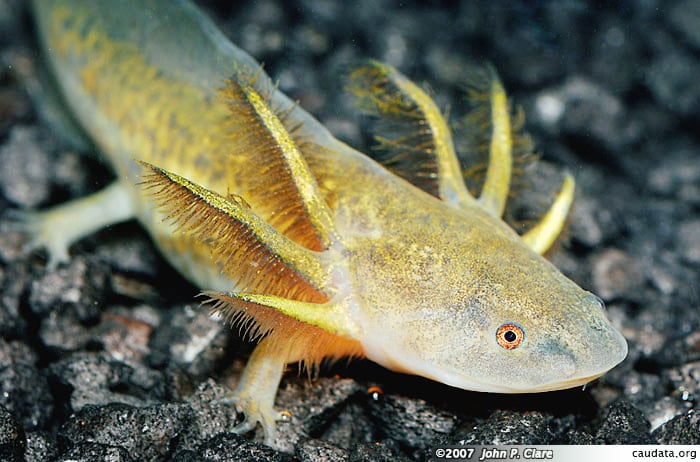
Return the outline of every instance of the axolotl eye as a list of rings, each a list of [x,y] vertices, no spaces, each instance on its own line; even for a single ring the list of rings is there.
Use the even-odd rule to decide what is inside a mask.
[[[514,323],[505,323],[498,327],[496,334],[496,340],[501,347],[508,350],[516,349],[521,345],[525,337],[525,333],[522,327]]]

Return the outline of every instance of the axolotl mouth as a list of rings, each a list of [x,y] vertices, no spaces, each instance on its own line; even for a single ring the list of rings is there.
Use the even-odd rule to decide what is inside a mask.
[[[493,383],[477,380],[470,376],[465,375],[461,371],[430,368],[420,370],[413,365],[410,371],[397,364],[384,364],[388,368],[400,372],[415,374],[458,388],[471,391],[494,393],[513,394],[540,393],[574,388],[579,386],[585,389],[587,385],[601,377],[625,358],[627,354],[627,344],[623,341],[620,350],[611,355],[610,362],[601,369],[592,373],[584,371],[571,377],[560,380],[550,381],[538,384],[528,381],[524,381],[517,386],[513,386],[513,382],[508,380],[498,383]],[[571,369],[571,363],[566,365],[562,364],[562,370]]]
[[[591,326],[585,333],[586,341],[571,342],[568,335],[564,335],[562,340],[555,337],[536,339],[531,338],[524,342],[521,349],[507,350],[497,347],[484,340],[475,342],[458,354],[454,348],[447,356],[409,349],[385,348],[381,341],[364,346],[370,358],[391,370],[422,376],[458,388],[473,391],[510,394],[537,393],[583,387],[599,378],[627,357],[628,347],[624,338],[609,322],[606,318],[602,317],[595,327]]]

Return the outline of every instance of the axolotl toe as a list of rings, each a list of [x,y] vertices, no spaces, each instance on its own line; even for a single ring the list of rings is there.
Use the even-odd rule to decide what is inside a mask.
[[[35,1],[32,6],[45,55],[70,113],[113,167],[117,180],[103,192],[45,211],[28,214],[27,229],[37,243],[49,249],[51,265],[68,256],[68,245],[97,228],[132,218],[139,221],[171,264],[207,294],[215,312],[232,324],[245,326],[249,337],[259,341],[236,388],[227,399],[246,414],[236,431],[245,432],[261,424],[268,444],[275,442],[275,395],[286,364],[300,361],[313,370],[326,358],[367,357],[390,369],[426,377],[463,389],[504,393],[542,392],[587,384],[623,360],[628,350],[624,339],[607,320],[601,299],[577,286],[541,256],[559,236],[574,197],[574,180],[567,174],[553,204],[537,223],[520,236],[501,219],[510,190],[514,153],[527,144],[494,70],[483,69],[471,97],[480,107],[476,118],[488,142],[482,143],[488,162],[478,196],[465,185],[463,169],[446,119],[428,94],[393,68],[375,61],[362,65],[350,76],[349,87],[362,110],[379,121],[377,139],[384,154],[374,160],[335,139],[320,123],[281,93],[253,59],[229,42],[203,14],[187,1]]]

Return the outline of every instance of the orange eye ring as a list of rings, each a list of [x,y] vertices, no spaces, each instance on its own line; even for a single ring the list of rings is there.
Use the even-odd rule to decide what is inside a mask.
[[[524,341],[525,333],[522,327],[514,323],[502,324],[497,330],[496,337],[498,344],[505,349],[510,350],[518,348],[522,343]]]

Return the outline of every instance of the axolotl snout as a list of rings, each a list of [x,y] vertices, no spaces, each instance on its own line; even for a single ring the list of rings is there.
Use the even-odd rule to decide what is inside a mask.
[[[300,361],[314,370],[325,358],[367,357],[391,369],[424,376],[462,389],[509,393],[541,392],[583,385],[608,371],[626,356],[627,343],[607,320],[601,300],[577,286],[541,256],[559,235],[574,196],[574,179],[568,175],[547,214],[520,236],[501,219],[510,188],[514,152],[525,144],[496,73],[486,69],[474,96],[481,104],[479,126],[488,131],[485,153],[489,163],[478,198],[468,190],[447,122],[429,95],[390,66],[372,61],[350,75],[349,87],[363,110],[393,127],[377,137],[386,154],[379,163],[335,139],[321,124],[282,94],[253,60],[228,40],[188,1],[35,1],[33,8],[44,50],[68,109],[112,165],[118,177],[112,185],[95,195],[45,211],[26,214],[26,227],[35,243],[49,249],[50,266],[67,255],[68,245],[102,226],[133,218],[141,222],[168,261],[209,297],[215,312],[259,341],[235,390],[228,398],[246,415],[235,431],[244,432],[262,424],[267,443],[275,443],[274,397],[286,364]]]

